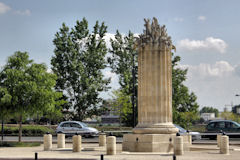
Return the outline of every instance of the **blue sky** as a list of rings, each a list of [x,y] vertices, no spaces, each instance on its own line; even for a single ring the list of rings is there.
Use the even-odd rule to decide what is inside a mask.
[[[50,60],[53,53],[54,47],[52,42],[54,35],[60,28],[63,21],[72,28],[77,20],[81,20],[84,16],[89,22],[90,29],[95,24],[96,20],[104,21],[108,28],[109,35],[114,34],[117,29],[122,33],[126,33],[130,30],[135,33],[142,33],[144,23],[143,18],[149,18],[156,17],[160,24],[165,24],[172,39],[177,48],[176,55],[180,55],[182,59],[179,67],[188,68],[188,79],[185,84],[197,95],[200,106],[212,106],[222,110],[224,106],[232,103],[235,104],[240,104],[240,98],[233,95],[240,94],[240,86],[239,82],[240,78],[240,47],[239,43],[240,31],[240,23],[239,18],[240,14],[239,5],[240,1],[235,0],[203,0],[199,1],[187,0],[123,0],[119,1],[115,0],[47,0],[0,0],[0,66],[4,65],[8,56],[10,56],[16,51],[27,51],[35,62],[50,64]],[[105,73],[109,76],[113,77],[113,85],[117,83],[116,75],[109,73]]]

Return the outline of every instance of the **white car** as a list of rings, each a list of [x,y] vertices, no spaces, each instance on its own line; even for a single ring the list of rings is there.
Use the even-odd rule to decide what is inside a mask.
[[[90,127],[88,127],[85,123],[77,121],[63,121],[65,122],[61,122],[56,129],[56,133],[63,133],[67,136],[71,136],[77,134],[81,135],[85,137],[93,137],[98,135],[99,131],[97,129]]]
[[[190,130],[189,134],[192,135],[192,141],[196,140],[200,140],[201,138],[201,136],[199,132],[191,132]],[[175,127],[179,129],[179,132],[177,132],[181,135],[186,135],[187,134],[187,130],[186,130],[178,125],[174,124]]]

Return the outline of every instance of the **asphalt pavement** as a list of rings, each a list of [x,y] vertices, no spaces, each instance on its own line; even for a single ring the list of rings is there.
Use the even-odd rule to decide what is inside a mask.
[[[22,137],[22,141],[25,142],[38,142],[43,143],[43,137],[24,137],[26,136]],[[210,140],[206,138],[202,138],[204,139],[198,140],[193,141],[193,144],[215,144],[218,142],[215,140]],[[98,143],[98,137],[91,138],[87,138],[83,137],[82,139],[82,143]],[[230,145],[240,145],[240,138],[230,138]],[[16,136],[4,136],[4,141],[18,141],[18,137]],[[72,138],[70,137],[68,137],[65,139],[66,143],[72,143]],[[122,137],[117,137],[117,143],[122,143],[123,139]],[[57,137],[55,136],[53,136],[53,143],[57,143]]]
[[[28,137],[24,136],[23,138],[22,136],[22,141],[25,142],[39,142],[43,143],[43,137]],[[88,138],[82,137],[82,143],[98,143],[98,137]],[[4,136],[4,141],[18,141],[18,137],[16,136]],[[71,143],[72,141],[72,137],[67,137],[66,139],[65,137],[65,142],[67,143]],[[57,136],[53,136],[52,139],[53,143],[57,143]],[[117,137],[117,140],[116,138],[117,143],[121,143],[122,141],[122,137]]]

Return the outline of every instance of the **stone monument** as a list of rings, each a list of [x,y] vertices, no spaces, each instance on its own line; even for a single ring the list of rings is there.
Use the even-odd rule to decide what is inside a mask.
[[[173,140],[179,130],[172,124],[172,74],[171,51],[176,48],[172,44],[171,37],[167,34],[165,26],[160,26],[156,18],[153,18],[151,25],[149,19],[144,19],[145,23],[145,29],[143,34],[139,37],[137,41],[138,53],[138,122],[137,126],[133,130],[133,134],[125,134],[123,138],[123,151],[140,152],[154,152],[173,153]]]

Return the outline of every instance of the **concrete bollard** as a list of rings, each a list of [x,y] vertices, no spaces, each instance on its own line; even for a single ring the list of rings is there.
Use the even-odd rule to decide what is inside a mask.
[[[64,134],[60,133],[62,134],[57,134],[57,148],[65,148],[65,134]]]
[[[73,152],[80,152],[81,151],[81,147],[82,139],[81,135],[74,135],[73,138]]]
[[[110,136],[108,137],[107,138],[107,155],[115,155],[116,153],[116,137],[114,136]]]
[[[227,136],[222,136],[221,139],[220,153],[223,154],[227,154],[228,156],[229,152],[229,137]]]
[[[50,134],[44,134],[44,151],[47,151],[52,150],[52,135]]]
[[[220,149],[221,144],[221,140],[222,134],[217,134],[217,147],[219,147]]]
[[[175,136],[174,143],[175,143],[174,146],[174,154],[177,155],[183,155],[184,151],[183,150],[183,137],[181,136],[177,136],[176,138]]]
[[[187,135],[188,139],[189,145],[192,145],[192,135],[188,133]]]
[[[99,146],[106,146],[106,134],[102,133],[99,135]]]

